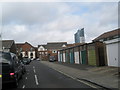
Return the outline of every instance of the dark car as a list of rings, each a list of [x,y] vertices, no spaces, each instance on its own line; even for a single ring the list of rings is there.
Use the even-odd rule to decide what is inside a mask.
[[[31,62],[31,59],[27,58],[23,58],[23,64],[27,65],[28,64]]]
[[[26,70],[23,60],[20,60],[22,67],[22,73],[25,74]]]
[[[50,62],[54,62],[55,61],[55,57],[54,56],[50,56],[49,59]]]
[[[9,83],[10,84],[11,82],[12,86],[17,87],[18,86],[18,82],[19,80],[22,76],[22,68],[21,63],[20,63],[18,58],[15,54],[8,52],[0,52],[0,59],[1,57],[0,62],[0,66],[2,66],[2,73],[0,73],[2,79],[2,83],[3,85]]]

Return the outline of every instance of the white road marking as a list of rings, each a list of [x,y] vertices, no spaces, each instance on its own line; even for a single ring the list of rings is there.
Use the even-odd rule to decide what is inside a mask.
[[[98,88],[88,83],[81,80],[77,79],[77,81],[81,82],[93,88]]]
[[[25,88],[25,86],[24,84],[22,88]]]
[[[26,78],[27,80],[27,77]]]
[[[34,73],[36,73],[35,69],[33,69]]]
[[[38,82],[37,75],[35,75],[35,79],[36,85],[40,84]]]
[[[34,65],[33,68],[35,68]]]

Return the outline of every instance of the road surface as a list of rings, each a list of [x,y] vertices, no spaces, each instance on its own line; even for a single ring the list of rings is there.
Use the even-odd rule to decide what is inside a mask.
[[[51,68],[50,68],[47,66],[43,64],[39,61],[33,60],[35,61],[33,61],[28,65],[26,65],[26,70],[28,71],[24,74],[22,79],[20,79],[18,88],[91,88],[91,87],[80,82],[71,78],[60,73]],[[16,90],[18,89],[13,89]],[[51,61],[50,63],[52,63]]]

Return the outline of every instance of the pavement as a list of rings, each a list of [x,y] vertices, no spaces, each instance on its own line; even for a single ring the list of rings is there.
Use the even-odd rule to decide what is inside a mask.
[[[97,85],[101,87],[103,87],[107,89],[113,89],[117,90],[115,89],[119,90],[120,88],[119,84],[120,82],[120,75],[118,73],[118,68],[114,67],[110,67],[106,66],[98,67],[86,65],[77,64],[73,64],[60,62],[52,62],[46,61],[42,61],[40,62],[55,70],[68,76],[75,79],[80,79],[78,80],[84,81]]]

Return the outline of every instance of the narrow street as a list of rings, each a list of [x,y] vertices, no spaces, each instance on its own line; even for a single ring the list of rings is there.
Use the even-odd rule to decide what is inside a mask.
[[[0,0],[0,36],[0,90],[9,89],[13,90],[30,89],[53,89],[79,89],[112,90],[120,90],[120,54],[119,56],[120,48],[120,4],[119,0],[83,0],[66,0]]]
[[[39,61],[35,61],[37,60],[33,61],[28,65],[26,65],[26,69],[27,71],[25,75],[23,77],[19,82],[19,84],[18,88],[92,88],[84,84],[79,82],[80,81],[73,80],[73,79],[66,76],[48,67],[44,65]]]

